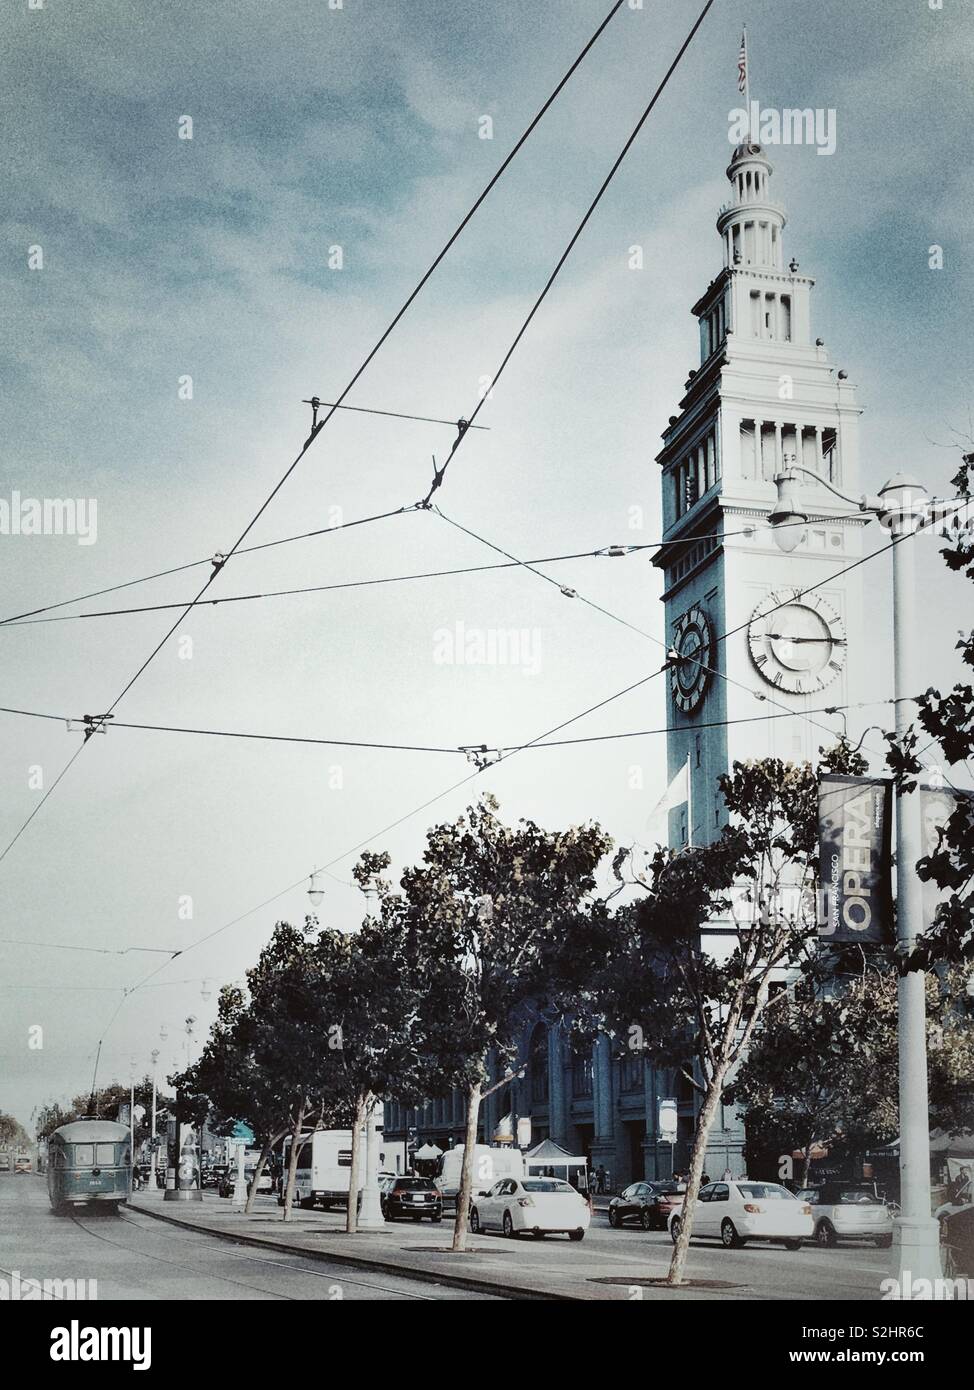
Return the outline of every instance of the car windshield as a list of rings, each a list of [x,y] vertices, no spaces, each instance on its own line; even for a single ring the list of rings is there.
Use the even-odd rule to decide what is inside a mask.
[[[566,1182],[554,1179],[533,1179],[524,1181],[522,1185],[525,1191],[543,1193],[566,1193],[575,1194],[575,1189]]]
[[[398,1190],[432,1190],[433,1184],[430,1179],[420,1178],[400,1178],[395,1184]]]
[[[651,1185],[651,1190],[661,1195],[676,1195],[686,1190],[683,1186],[671,1181],[669,1182],[656,1182]]]
[[[764,1200],[797,1200],[792,1193],[782,1186],[775,1184],[738,1184],[740,1193],[747,1199]]]

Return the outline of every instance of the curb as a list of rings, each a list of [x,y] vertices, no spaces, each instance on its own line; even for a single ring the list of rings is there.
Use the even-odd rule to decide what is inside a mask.
[[[515,1301],[546,1301],[569,1302],[581,1301],[563,1293],[541,1291],[508,1283],[496,1284],[481,1278],[475,1279],[458,1274],[410,1268],[384,1260],[370,1259],[340,1252],[307,1249],[280,1241],[250,1234],[216,1231],[207,1226],[155,1211],[150,1208],[139,1205],[129,1208],[176,1227],[206,1234],[214,1238],[265,1249],[277,1250],[324,1262],[332,1262],[397,1277],[462,1289],[466,1291],[491,1293]]]

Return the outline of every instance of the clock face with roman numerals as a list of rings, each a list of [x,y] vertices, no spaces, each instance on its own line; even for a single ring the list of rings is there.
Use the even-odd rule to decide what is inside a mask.
[[[748,626],[748,642],[752,660],[763,678],[776,688],[795,694],[806,694],[822,690],[836,678],[845,666],[847,646],[846,631],[840,615],[832,605],[817,593],[786,588],[771,592],[753,611]]]
[[[699,706],[709,682],[713,643],[713,634],[709,619],[703,609],[695,605],[681,616],[674,625],[671,672],[671,689],[676,707],[685,714],[693,713]]]

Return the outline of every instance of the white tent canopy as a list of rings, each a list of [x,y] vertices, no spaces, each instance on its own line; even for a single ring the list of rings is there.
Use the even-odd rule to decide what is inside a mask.
[[[426,1143],[416,1150],[412,1158],[423,1161],[432,1161],[438,1159],[444,1151],[434,1144]]]

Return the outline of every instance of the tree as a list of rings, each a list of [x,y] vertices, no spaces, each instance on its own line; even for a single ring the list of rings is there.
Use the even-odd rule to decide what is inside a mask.
[[[921,879],[935,883],[944,891],[932,927],[921,935],[912,957],[901,965],[904,970],[925,969],[938,960],[974,963],[974,795],[958,796],[955,809],[943,827],[935,850],[918,861],[917,870]],[[923,731],[939,745],[944,763],[952,767],[962,764],[969,770],[974,753],[974,687],[969,681],[958,681],[947,694],[931,688],[918,700],[918,721]],[[912,728],[903,741],[887,735],[890,746],[888,761],[903,791],[915,790],[918,778],[929,771],[921,766],[918,753],[919,734]],[[947,567],[974,582],[974,532],[968,524],[942,552]],[[974,453],[966,453],[952,483],[960,496],[972,499],[971,473],[974,468]],[[965,667],[974,667],[974,630],[960,631],[956,648]],[[941,786],[949,784],[942,766],[933,774]]]
[[[503,1085],[525,1060],[517,1057],[516,1038],[527,1002],[541,998],[565,1008],[573,987],[581,989],[591,966],[590,899],[595,889],[594,870],[612,844],[597,825],[576,826],[560,832],[546,832],[527,819],[510,828],[497,817],[498,803],[488,794],[454,823],[430,829],[422,865],[407,871],[401,881],[405,936],[423,986],[415,1030],[439,1077],[463,1088],[466,1098],[465,1146],[452,1249],[464,1250],[472,1183],[472,1163],[482,1099]],[[490,1071],[489,1055],[496,1057],[500,1077]]]
[[[613,864],[621,887],[627,883],[640,897],[617,913],[615,935],[588,997],[589,1021],[665,1065],[678,1068],[700,1097],[688,1183],[667,1282],[681,1284],[710,1131],[717,1109],[769,1003],[769,984],[776,971],[799,966],[816,936],[817,781],[812,767],[770,760],[735,764],[718,782],[731,820],[713,844],[676,851],[659,850],[638,868],[632,851],[620,850]],[[726,955],[721,959],[703,949],[700,934],[715,919],[734,930]],[[836,771],[860,773],[866,765],[842,744],[823,763]],[[628,882],[622,874],[627,860],[631,866]]]
[[[729,1102],[744,1106],[750,1124],[779,1143],[779,1153],[800,1149],[804,1158],[801,1186],[807,1185],[813,1144],[836,1143],[860,1153],[890,1142],[898,1134],[897,973],[891,961],[882,961],[853,978],[837,982],[828,995],[808,989],[798,990],[774,1008],[756,1031],[747,1057],[743,1060],[725,1097]],[[956,969],[929,974],[927,981],[930,1124],[955,1134],[971,1127],[974,1068],[974,1011],[962,970]]]
[[[258,1181],[274,1148],[288,1131],[282,1123],[284,1104],[276,1087],[277,1068],[258,1065],[255,1055],[255,1032],[248,1017],[244,992],[237,986],[227,986],[220,991],[217,1017],[198,1062],[178,1078],[180,1089],[187,1096],[190,1112],[203,1113],[216,1133],[228,1137],[234,1134],[240,1121],[249,1126],[260,1149],[257,1169],[247,1197],[246,1212],[252,1211]]]
[[[16,1118],[0,1110],[0,1143],[8,1147],[19,1147],[28,1145],[30,1141],[27,1132]]]

